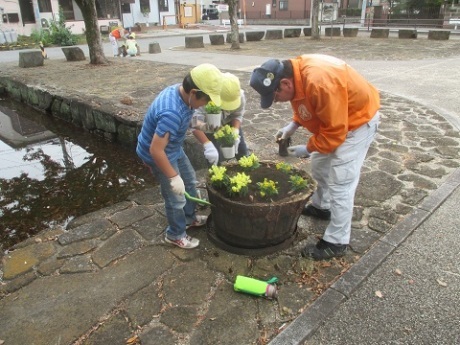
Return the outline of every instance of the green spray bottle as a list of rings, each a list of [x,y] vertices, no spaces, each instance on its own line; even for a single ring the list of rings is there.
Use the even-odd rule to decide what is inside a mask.
[[[234,291],[246,293],[258,296],[263,296],[269,298],[277,298],[277,288],[273,284],[277,282],[278,278],[274,277],[267,281],[263,281],[256,279],[239,275],[236,278],[234,285]]]

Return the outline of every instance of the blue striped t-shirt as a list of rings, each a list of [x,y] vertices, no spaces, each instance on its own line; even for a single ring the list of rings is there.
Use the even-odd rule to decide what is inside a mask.
[[[165,152],[170,162],[174,162],[178,159],[194,110],[189,108],[181,98],[179,90],[180,84],[176,84],[165,88],[156,98],[149,107],[145,116],[141,131],[139,135],[136,152],[143,161],[149,164],[155,164],[149,150],[154,134],[162,137],[169,132],[169,142],[165,148]]]

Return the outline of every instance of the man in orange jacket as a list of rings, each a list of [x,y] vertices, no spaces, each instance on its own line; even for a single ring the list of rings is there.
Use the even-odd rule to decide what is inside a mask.
[[[288,139],[301,126],[305,128],[312,134],[305,145],[292,146],[288,148],[289,154],[302,158],[311,157],[312,175],[317,182],[317,188],[312,197],[311,203],[305,207],[302,214],[330,221],[321,240],[314,245],[307,245],[302,251],[302,255],[317,260],[328,259],[345,255],[350,239],[354,197],[360,175],[360,171],[369,147],[377,133],[379,118],[380,98],[377,89],[368,82],[357,72],[343,61],[328,55],[310,54],[283,61],[271,59],[252,72],[250,84],[261,96],[261,108],[268,108],[274,102],[283,102],[290,101],[293,111],[293,120],[275,134],[275,139]]]
[[[127,34],[127,29],[126,31],[123,27],[119,27],[112,30],[109,34],[109,40],[112,46],[113,53],[114,57],[116,57],[120,55],[119,53],[118,40],[120,40],[126,36]]]

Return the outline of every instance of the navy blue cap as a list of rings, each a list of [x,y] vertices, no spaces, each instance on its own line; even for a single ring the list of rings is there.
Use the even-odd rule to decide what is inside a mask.
[[[250,86],[258,92],[261,96],[261,107],[265,109],[265,108],[269,108],[272,104],[274,99],[274,94],[278,87],[282,76],[284,67],[281,61],[276,59],[271,59],[261,65],[262,66],[253,70],[250,81]]]

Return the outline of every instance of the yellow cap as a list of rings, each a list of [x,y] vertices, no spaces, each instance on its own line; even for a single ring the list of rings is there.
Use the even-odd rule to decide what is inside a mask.
[[[239,108],[241,104],[240,82],[237,76],[230,73],[223,73],[223,82],[221,94],[221,108],[228,111],[235,110]]]
[[[221,97],[220,95],[222,88],[223,81],[222,74],[219,69],[215,66],[209,63],[205,63],[197,66],[192,69],[190,73],[193,81],[198,88],[210,97],[213,102],[218,106],[222,105],[221,104]]]

